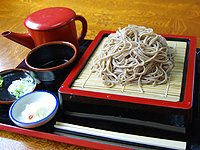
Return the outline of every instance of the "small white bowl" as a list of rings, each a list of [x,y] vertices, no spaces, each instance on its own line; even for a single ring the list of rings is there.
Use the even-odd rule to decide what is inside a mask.
[[[59,104],[59,101],[57,97],[52,93],[45,91],[34,91],[23,96],[16,101],[12,104],[9,110],[9,116],[12,122],[21,127],[28,128],[34,128],[43,125],[48,122],[54,117],[57,112]],[[35,118],[32,118],[32,114],[33,116]],[[36,113],[35,110],[38,110]],[[30,111],[30,115],[29,113]]]

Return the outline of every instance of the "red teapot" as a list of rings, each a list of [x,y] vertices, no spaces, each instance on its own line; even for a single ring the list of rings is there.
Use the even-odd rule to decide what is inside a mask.
[[[19,33],[15,33],[10,31],[6,31],[0,34],[2,35],[2,36],[7,38],[24,46],[31,49],[47,42],[56,41],[66,41],[71,43],[76,46],[77,50],[79,50],[79,44],[83,41],[87,31],[87,23],[85,18],[79,15],[76,15],[74,11],[68,8],[60,7],[51,7],[53,8],[48,8],[40,10],[31,14],[25,19],[24,24],[28,29],[28,33],[23,34]],[[77,33],[75,24],[75,20],[77,20],[81,21],[82,25],[82,31],[79,37],[77,37]]]

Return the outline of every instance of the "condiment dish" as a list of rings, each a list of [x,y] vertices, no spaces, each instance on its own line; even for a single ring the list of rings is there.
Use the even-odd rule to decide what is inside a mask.
[[[9,110],[9,117],[13,123],[21,127],[28,128],[33,128],[41,126],[45,124],[51,120],[56,114],[58,109],[59,103],[58,97],[53,94],[53,93],[46,91],[34,91],[23,96],[16,101],[12,104]]]
[[[37,83],[34,78],[30,75],[28,70],[19,68],[14,68],[16,69],[10,69],[4,70],[0,72],[1,79],[3,82],[1,87],[0,88],[0,104],[11,104],[19,98],[17,97],[16,97],[8,91],[9,86],[13,83],[13,81],[19,80],[22,79],[29,78],[31,80],[31,84],[28,85],[29,90],[24,93],[31,92],[33,92],[35,89],[37,85]],[[16,86],[16,90],[19,91],[21,91],[17,89],[17,87]],[[23,91],[23,89],[20,90]]]

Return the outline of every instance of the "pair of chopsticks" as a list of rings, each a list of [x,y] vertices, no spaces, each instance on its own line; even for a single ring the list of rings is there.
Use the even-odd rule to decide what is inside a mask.
[[[133,143],[141,145],[151,146],[155,147],[159,147],[168,149],[172,149],[185,150],[186,148],[186,142],[182,141],[178,141],[165,139],[150,137],[137,135],[122,133],[110,131],[99,129],[93,128],[77,125],[66,123],[60,122],[56,122],[55,126],[55,134],[59,134],[59,131],[63,136],[62,132],[78,133],[80,134],[92,136],[97,137],[108,139],[110,139],[124,142]]]

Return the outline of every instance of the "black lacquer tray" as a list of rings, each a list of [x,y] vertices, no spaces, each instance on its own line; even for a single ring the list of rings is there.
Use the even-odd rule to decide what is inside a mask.
[[[8,112],[11,105],[12,104],[0,104],[0,123],[11,125],[14,125],[10,119],[9,120]],[[80,45],[80,57],[82,56],[85,51],[92,41],[90,40],[87,40],[83,41]],[[46,124],[44,127],[44,130],[43,127],[36,128],[36,130],[47,132],[53,132],[53,128],[52,124],[53,125],[55,121],[50,121],[52,122],[48,123],[48,126],[52,128],[46,128]],[[25,63],[25,60],[23,60],[17,67],[17,68],[28,69],[28,68]],[[49,91],[44,85],[39,85],[41,84],[37,85],[36,90],[44,90]],[[51,92],[55,94],[56,95],[58,95],[57,91],[50,91]],[[75,64],[70,68],[71,69],[73,68]],[[56,118],[55,116],[54,118]]]
[[[135,112],[138,118],[143,117],[148,117],[152,120],[161,120],[165,123],[164,127],[159,127],[159,124],[155,123],[143,122],[142,123],[136,119],[132,120],[123,119],[123,116],[126,116],[130,113],[128,109],[119,109],[115,111],[122,114],[122,118],[117,120],[114,116],[115,116],[115,112],[109,112],[113,115],[110,117],[103,115],[101,107],[94,107],[93,105],[77,104],[72,103],[72,104],[66,103],[68,104],[63,103],[64,108],[72,107],[68,110],[63,110],[60,108],[56,116],[48,123],[40,127],[32,129],[23,129],[18,127],[12,123],[8,116],[8,112],[10,105],[0,105],[0,129],[18,133],[52,140],[72,144],[88,147],[100,149],[120,149],[132,148],[132,145],[140,147],[159,149],[168,149],[163,147],[149,146],[136,143],[126,142],[118,140],[114,140],[109,138],[104,138],[96,136],[93,136],[77,132],[60,130],[53,127],[57,121],[67,123],[99,129],[111,131],[121,133],[133,134],[145,136],[152,136],[154,137],[187,142],[187,149],[200,149],[200,106],[199,102],[200,94],[199,90],[200,84],[199,80],[200,70],[200,49],[197,49],[196,52],[197,56],[195,81],[194,108],[193,106],[194,115],[192,123],[190,127],[184,127],[185,119],[180,115],[175,115],[177,116],[163,114],[153,113],[152,114],[136,111]],[[81,54],[80,58],[92,41],[90,40],[85,40],[80,46]],[[86,110],[85,113],[79,113],[77,110],[83,106]],[[27,69],[23,61],[23,62],[16,67]],[[48,90],[39,84],[36,90]],[[110,108],[105,106],[104,108],[108,113]],[[170,124],[176,124],[176,127],[171,128]],[[58,131],[60,134],[58,137],[56,134]],[[35,132],[41,134],[36,136]],[[91,115],[91,112],[94,112],[94,115]],[[53,92],[57,95],[59,93]]]

